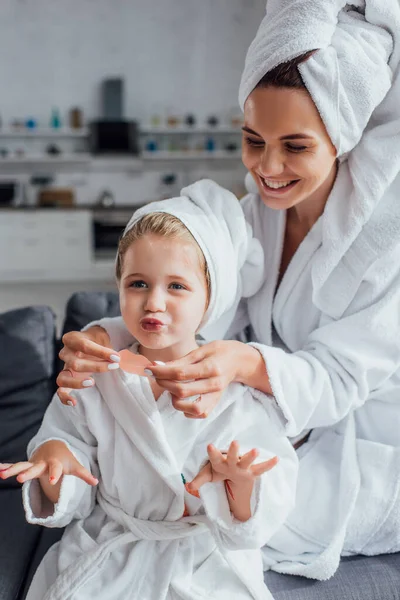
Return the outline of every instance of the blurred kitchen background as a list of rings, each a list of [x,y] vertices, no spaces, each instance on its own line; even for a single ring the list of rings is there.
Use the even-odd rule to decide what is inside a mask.
[[[244,168],[240,160],[241,114],[237,102],[237,91],[246,50],[264,14],[266,0],[0,0],[0,312],[25,305],[44,304],[51,306],[61,321],[67,299],[76,290],[115,290],[113,265],[117,239],[136,206],[178,194],[182,186],[207,176],[232,190],[239,197],[244,194]]]

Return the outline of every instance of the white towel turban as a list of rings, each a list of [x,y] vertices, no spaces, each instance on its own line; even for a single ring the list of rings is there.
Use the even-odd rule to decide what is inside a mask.
[[[339,156],[350,151],[359,141],[374,110],[381,102],[390,88],[393,75],[398,67],[400,59],[400,48],[394,43],[400,34],[400,9],[398,0],[355,0],[349,4],[344,0],[271,0],[267,2],[266,14],[248,51],[239,91],[239,101],[242,108],[248,96],[266,73],[280,64],[311,50],[318,49],[316,53],[299,67],[302,78],[320,113]]]
[[[207,325],[207,340],[223,338],[232,321],[241,297],[249,297],[255,294],[263,283],[263,252],[259,241],[253,238],[250,225],[246,222],[239,201],[232,193],[210,180],[201,180],[181,190],[181,197],[151,203],[136,211],[124,231],[124,235],[145,215],[158,212],[167,213],[175,216],[183,223],[193,236],[202,250],[210,273],[211,291],[209,306],[203,321],[200,333],[204,334]]]

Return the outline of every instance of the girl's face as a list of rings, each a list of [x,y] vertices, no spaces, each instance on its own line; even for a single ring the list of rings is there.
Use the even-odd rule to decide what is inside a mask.
[[[203,318],[207,304],[207,290],[205,278],[196,249],[192,243],[177,239],[167,239],[151,234],[142,237],[134,242],[128,249],[123,259],[121,278],[119,285],[121,314],[129,331],[139,342],[142,347],[149,350],[146,355],[151,360],[152,350],[156,351],[157,359],[165,361],[181,357],[196,347],[195,334]]]
[[[331,141],[316,107],[307,91],[295,89],[269,87],[254,89],[245,103],[242,151],[243,163],[251,173],[257,185],[261,199],[269,207],[275,209],[287,209],[306,201],[311,205],[325,203],[335,180],[336,172],[336,150]]]

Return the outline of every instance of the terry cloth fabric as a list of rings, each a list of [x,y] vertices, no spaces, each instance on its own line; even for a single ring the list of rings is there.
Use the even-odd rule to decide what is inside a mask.
[[[267,4],[266,15],[248,52],[240,87],[239,98],[242,109],[248,96],[263,76],[276,66],[311,50],[318,50],[299,67],[302,78],[319,111],[342,163],[323,215],[323,243],[313,266],[314,301],[322,310],[340,278],[342,288],[346,288],[340,262],[349,249],[361,262],[359,272],[363,274],[382,252],[395,244],[400,234],[400,204],[394,200],[390,187],[400,170],[400,73],[400,6],[398,0],[356,0],[350,4],[340,0],[270,0]],[[354,291],[349,289],[349,294],[344,293],[337,307],[337,314],[341,314]],[[377,209],[385,196],[385,203]]]
[[[200,331],[210,341],[210,334],[212,330],[212,339],[222,339],[232,321],[241,297],[250,297],[258,291],[263,281],[263,252],[260,242],[253,237],[251,227],[246,223],[240,203],[232,193],[210,180],[201,180],[181,190],[181,196],[148,204],[135,212],[124,232],[124,236],[144,215],[161,212],[173,215],[183,223],[193,236],[203,252],[210,273],[211,293],[209,305]]]

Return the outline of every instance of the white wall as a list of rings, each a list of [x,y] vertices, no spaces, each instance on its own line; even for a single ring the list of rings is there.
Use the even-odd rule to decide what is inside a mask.
[[[142,119],[165,107],[182,114],[190,110],[203,117],[211,112],[222,114],[237,105],[237,90],[246,50],[264,13],[265,0],[0,0],[0,112],[3,122],[32,115],[47,125],[52,105],[64,112],[78,104],[90,118],[99,114],[99,82],[107,76],[124,76],[126,84],[126,117]]]

